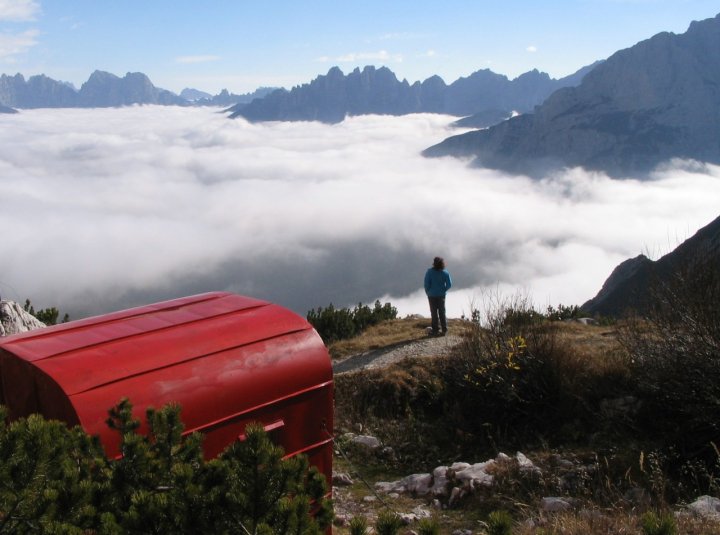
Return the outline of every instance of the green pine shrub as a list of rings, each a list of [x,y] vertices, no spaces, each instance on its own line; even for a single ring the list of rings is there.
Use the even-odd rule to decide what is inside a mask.
[[[387,320],[397,319],[397,309],[389,303],[382,304],[379,300],[375,302],[373,309],[360,303],[351,310],[347,308],[336,309],[332,303],[325,308],[321,307],[308,311],[306,317],[308,321],[316,330],[326,344],[336,341],[351,338],[358,335],[371,326]]]
[[[45,420],[36,414],[7,424],[5,408],[0,412],[0,533],[56,533],[86,535],[94,534],[159,533],[189,534],[204,533],[257,533],[278,535],[319,534],[332,524],[332,512],[325,479],[302,455],[285,459],[283,450],[272,443],[261,425],[249,425],[245,431],[246,440],[233,443],[216,459],[207,462],[203,456],[201,434],[184,436],[179,407],[173,405],[147,411],[148,435],[138,434],[139,421],[133,418],[131,404],[125,399],[111,410],[108,425],[120,434],[121,458],[108,461],[96,438],[91,438],[78,427],[70,429],[64,423]]]

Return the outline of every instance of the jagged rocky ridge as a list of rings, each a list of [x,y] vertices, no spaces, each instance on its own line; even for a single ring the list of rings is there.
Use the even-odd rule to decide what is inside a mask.
[[[194,105],[222,106],[228,107],[241,102],[249,102],[256,98],[262,98],[275,88],[259,88],[255,92],[243,95],[232,94],[225,90],[214,96],[195,90],[184,90],[185,97],[176,95],[170,91],[156,87],[144,73],[128,73],[122,78],[107,72],[96,70],[78,90],[70,84],[52,79],[44,75],[32,76],[26,80],[22,73],[11,76],[4,74],[0,76],[0,113],[9,113],[16,112],[12,108],[28,109],[45,108],[73,108],[116,107],[137,104],[177,105],[181,106]]]
[[[78,107],[86,108],[99,107],[111,107],[138,104],[184,105],[188,102],[169,91],[155,87],[144,73],[128,73],[122,78],[104,71],[95,71],[78,91],[70,84],[54,80],[44,75],[33,76],[26,80],[22,74],[10,76],[4,74],[0,76],[0,103],[7,106],[30,109],[35,108],[55,108]]]
[[[581,309],[591,315],[595,314],[618,317],[630,311],[643,313],[652,305],[653,293],[660,285],[669,284],[670,278],[680,270],[697,266],[701,269],[720,269],[720,216],[709,224],[699,230],[670,253],[655,261],[641,255],[623,262],[615,268],[596,296],[582,305]]]
[[[337,67],[331,68],[326,75],[319,76],[310,83],[295,87],[290,91],[282,89],[274,91],[263,99],[233,108],[231,118],[242,117],[251,121],[319,121],[327,123],[341,122],[347,116],[367,114],[399,115],[423,112],[465,116],[485,112],[499,113],[498,121],[508,117],[512,111],[529,111],[557,89],[578,84],[584,75],[595,65],[582,69],[570,76],[557,80],[551,79],[547,74],[532,70],[513,80],[488,70],[481,70],[448,85],[437,75],[411,85],[407,80],[399,81],[394,73],[386,67],[366,66],[363,70],[357,69],[346,75]]]
[[[686,33],[679,35],[665,32],[616,53],[586,75],[578,87],[558,90],[531,114],[525,114],[488,129],[452,137],[424,151],[424,155],[432,157],[445,156],[471,157],[476,165],[538,176],[560,167],[575,166],[604,171],[613,176],[643,176],[659,164],[672,158],[695,159],[703,162],[720,163],[720,21],[719,15],[714,18],[692,23]]]

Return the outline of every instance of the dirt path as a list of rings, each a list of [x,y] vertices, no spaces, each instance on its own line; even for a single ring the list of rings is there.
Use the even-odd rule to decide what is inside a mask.
[[[333,362],[333,370],[335,374],[343,373],[365,369],[371,369],[385,367],[409,357],[432,357],[445,356],[456,346],[460,343],[462,337],[451,332],[445,337],[429,337],[400,343],[350,356]]]

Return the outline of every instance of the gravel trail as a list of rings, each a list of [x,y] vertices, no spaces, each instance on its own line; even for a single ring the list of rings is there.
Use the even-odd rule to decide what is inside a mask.
[[[335,374],[344,373],[365,369],[373,369],[385,367],[409,357],[438,357],[447,355],[456,346],[461,342],[461,337],[457,334],[449,333],[445,336],[431,337],[399,343],[394,345],[364,352],[337,360],[333,362],[333,370]]]

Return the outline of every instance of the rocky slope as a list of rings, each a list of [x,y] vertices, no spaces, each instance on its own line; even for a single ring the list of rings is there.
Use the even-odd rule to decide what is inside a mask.
[[[518,173],[541,175],[559,167],[576,166],[605,171],[614,176],[643,175],[659,164],[673,158],[691,159],[720,164],[720,15],[714,18],[692,23],[685,34],[661,33],[630,48],[617,52],[585,76],[578,87],[558,90],[531,114],[522,115],[489,129],[452,137],[426,150],[424,154],[431,157],[446,156],[473,157],[476,165]]]
[[[581,308],[590,315],[597,314],[618,317],[631,309],[642,313],[651,305],[654,291],[662,285],[668,284],[672,276],[681,270],[700,265],[699,269],[709,269],[720,270],[720,216],[672,251],[655,262],[642,255],[625,261],[615,268],[596,296],[583,304]]]

